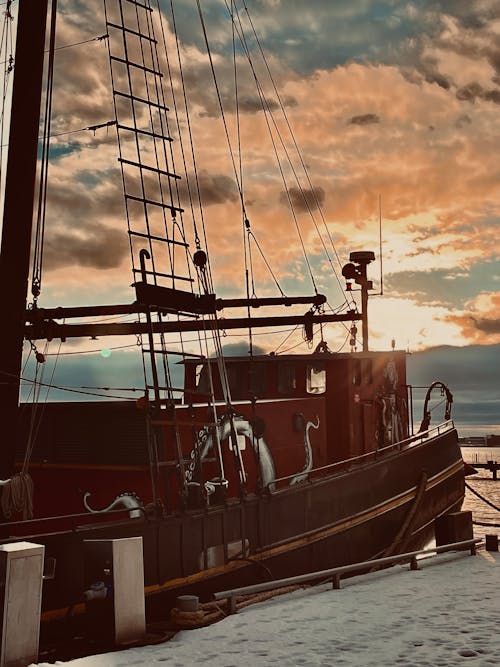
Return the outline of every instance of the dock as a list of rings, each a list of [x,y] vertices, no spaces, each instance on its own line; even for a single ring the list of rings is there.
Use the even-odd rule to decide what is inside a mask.
[[[229,665],[236,667],[275,665],[286,667],[339,664],[345,667],[372,667],[376,665],[423,664],[453,667],[460,665],[498,665],[500,658],[500,635],[498,631],[498,597],[492,593],[492,583],[500,579],[500,553],[479,549],[476,556],[469,556],[467,552],[444,554],[419,560],[419,570],[413,570],[407,565],[397,565],[392,568],[361,575],[346,580],[340,590],[333,589],[331,582],[301,589],[240,610],[214,626],[180,632],[170,642],[80,659],[74,663],[80,667],[116,667],[133,664],[142,667],[158,663],[184,665],[202,664],[206,667]]]
[[[500,469],[500,462],[492,458],[487,457],[492,455],[489,453],[482,457],[477,453],[472,456],[464,457],[464,462],[475,469],[484,469],[489,470],[492,474],[493,480],[498,481],[498,472]]]
[[[476,469],[486,469],[492,472],[492,476],[493,480],[498,481],[498,471],[500,468],[500,462],[498,462],[493,460],[489,460],[485,462],[473,462],[465,461],[471,465]]]

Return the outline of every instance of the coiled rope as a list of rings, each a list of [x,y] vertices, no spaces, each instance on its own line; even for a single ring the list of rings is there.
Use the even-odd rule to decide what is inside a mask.
[[[3,515],[6,519],[10,519],[14,513],[22,513],[23,520],[31,519],[33,516],[33,482],[29,473],[19,472],[14,475],[4,483],[2,490],[1,505]]]

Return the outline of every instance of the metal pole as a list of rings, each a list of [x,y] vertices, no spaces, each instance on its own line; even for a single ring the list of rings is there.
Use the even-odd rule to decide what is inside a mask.
[[[361,299],[362,321],[362,346],[363,352],[368,352],[369,348],[368,343],[368,284],[366,272],[366,265],[362,265],[360,268],[364,271],[363,275],[363,279],[361,282]]]
[[[40,106],[41,101],[45,37],[48,0],[20,0],[19,6],[11,116],[0,261],[0,281],[4,319],[0,332],[0,419],[5,428],[18,414],[19,389],[20,385],[19,376],[22,363],[22,351],[29,272],[30,251],[37,158]],[[16,441],[4,437],[4,445],[0,449],[0,478],[8,477],[13,470]]]

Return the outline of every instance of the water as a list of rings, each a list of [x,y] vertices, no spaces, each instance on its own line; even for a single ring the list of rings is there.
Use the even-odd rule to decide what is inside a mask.
[[[474,537],[483,537],[487,534],[495,534],[500,535],[500,511],[494,509],[472,493],[466,488],[466,495],[462,510],[472,510],[473,520],[477,522],[492,524],[498,524],[487,526],[474,525]],[[500,479],[494,482],[491,471],[481,469],[477,474],[466,478],[467,484],[497,507],[500,508]],[[473,464],[474,461],[483,462],[490,460],[500,461],[500,448],[474,447],[462,447],[462,455],[464,460]]]

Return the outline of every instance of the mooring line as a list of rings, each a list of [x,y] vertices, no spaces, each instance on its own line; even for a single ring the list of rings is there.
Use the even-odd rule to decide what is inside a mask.
[[[500,511],[500,508],[487,499],[474,489],[466,482],[465,481],[465,485],[467,489],[468,489],[475,495],[482,500],[491,507],[497,511]]]

